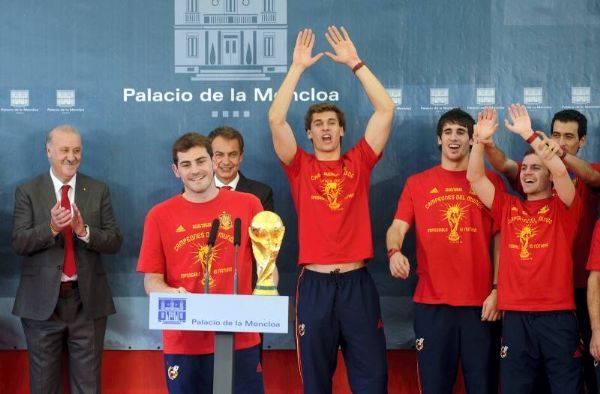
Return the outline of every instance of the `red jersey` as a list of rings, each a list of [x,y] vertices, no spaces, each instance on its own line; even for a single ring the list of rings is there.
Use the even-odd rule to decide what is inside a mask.
[[[446,304],[456,306],[480,306],[491,291],[493,274],[490,253],[490,246],[493,233],[493,221],[486,208],[472,191],[466,177],[466,171],[450,171],[437,166],[408,178],[398,203],[395,219],[401,220],[412,226],[415,222],[417,269],[418,281],[413,298],[415,302],[430,304]],[[504,185],[498,176],[488,171],[487,176],[499,190],[504,190]]]
[[[209,202],[201,203],[189,202],[181,194],[171,198],[153,207],[146,216],[143,237],[137,269],[138,272],[164,274],[165,281],[169,287],[183,287],[191,293],[204,293],[207,246],[208,237],[213,219],[219,218],[220,224],[215,244],[211,251],[209,259],[209,292],[215,294],[233,294],[233,266],[234,262],[233,225],[235,218],[240,218],[242,226],[238,265],[238,294],[251,294],[252,264],[252,251],[247,229],[254,215],[262,210],[260,202],[256,197],[250,194],[220,189],[218,196]],[[214,352],[214,332],[163,330],[164,352],[168,354],[209,354]],[[261,342],[257,333],[235,333],[235,349],[245,349],[256,345]]]
[[[557,196],[535,201],[527,201],[506,193],[495,192],[492,210],[493,217],[501,223],[501,231],[500,258],[498,280],[498,309],[518,311],[538,311],[571,310],[575,309],[573,286],[573,269],[572,250],[577,224],[581,214],[581,202],[577,194],[569,209]]]
[[[577,228],[577,232],[573,249],[574,277],[574,282],[575,288],[586,288],[588,274],[586,270],[586,263],[590,250],[590,246],[595,223],[598,218],[598,213],[597,208],[600,203],[600,191],[593,191],[586,183],[575,177],[573,181],[576,187],[576,191],[581,201],[583,211],[582,216]],[[523,190],[520,181],[520,174],[521,162],[518,162],[519,170],[516,181],[511,183],[511,186],[523,196]],[[590,163],[595,170],[600,171],[600,163]]]
[[[594,232],[593,233],[593,237],[591,243],[591,247],[588,261],[587,262],[587,270],[600,271],[600,219],[596,223]]]
[[[377,156],[363,137],[359,142],[338,160],[330,161],[320,161],[313,155],[308,154],[299,147],[290,165],[284,165],[284,169],[289,180],[292,196],[298,216],[299,264],[338,264],[365,260],[373,257],[370,216],[368,203],[370,178],[371,171],[381,156]]]

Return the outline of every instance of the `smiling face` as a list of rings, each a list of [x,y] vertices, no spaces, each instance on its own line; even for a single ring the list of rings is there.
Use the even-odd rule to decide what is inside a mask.
[[[472,143],[472,139],[469,137],[468,128],[459,124],[447,122],[442,127],[441,133],[438,137],[438,144],[441,150],[442,156],[442,166],[450,164],[456,164],[458,163],[466,165],[468,162],[468,157]]]
[[[523,190],[526,195],[528,200],[536,200],[551,197],[551,175],[547,167],[543,163],[541,158],[535,154],[527,154],[523,159],[520,175],[520,180]]]
[[[241,162],[243,161],[243,152],[237,139],[227,139],[218,135],[212,141],[213,158],[216,167],[215,172],[218,179],[225,184],[229,184],[237,176]]]
[[[76,173],[80,165],[82,154],[82,144],[80,134],[73,128],[68,128],[57,128],[51,131],[47,140],[46,147],[47,154],[51,167],[52,173],[62,182],[66,184]]]
[[[205,147],[195,146],[184,152],[177,152],[177,164],[173,164],[172,167],[175,176],[181,179],[184,185],[184,196],[193,201],[201,199],[213,193],[216,188],[213,183],[214,165],[208,152]]]
[[[326,112],[313,113],[310,124],[310,128],[307,132],[308,138],[312,140],[317,158],[322,160],[327,159],[338,159],[341,153],[341,138],[344,134],[344,129],[340,124],[337,114],[333,111],[324,111]]]

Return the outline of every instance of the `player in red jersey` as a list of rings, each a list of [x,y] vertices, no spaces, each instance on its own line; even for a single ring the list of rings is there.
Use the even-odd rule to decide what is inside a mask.
[[[394,220],[387,233],[387,244],[391,272],[394,277],[407,279],[410,269],[408,258],[401,252],[406,235],[411,227],[416,227],[417,274],[419,278],[413,299],[415,303],[415,331],[418,360],[419,382],[424,393],[452,393],[460,359],[464,373],[467,392],[493,393],[497,391],[496,355],[497,343],[493,321],[500,317],[496,307],[496,291],[493,287],[494,272],[490,256],[490,252],[494,229],[492,219],[487,210],[471,189],[466,177],[466,172],[472,141],[474,119],[467,113],[457,108],[444,113],[438,121],[437,138],[441,153],[441,164],[409,177],[401,195]],[[488,176],[501,191],[505,188],[498,176],[490,172]]]
[[[236,218],[241,218],[242,229],[247,229],[254,215],[262,210],[260,200],[251,194],[219,189],[214,184],[214,167],[210,139],[196,133],[186,133],[173,144],[173,173],[183,181],[184,192],[154,206],[147,214],[137,270],[145,273],[144,284],[146,292],[181,293],[204,293],[207,257],[209,262],[209,292],[215,294],[233,294],[233,264],[234,260],[233,225]],[[163,335],[166,381],[170,393],[213,392],[214,332],[164,330]],[[260,393],[264,391],[259,355],[260,337],[255,333],[238,333],[235,337],[235,369],[234,383],[235,393]],[[251,245],[247,231],[241,231],[238,270],[238,294],[251,294],[252,262]],[[218,217],[220,224],[215,244],[208,257],[207,243],[212,221]]]
[[[498,191],[484,173],[484,144],[489,143],[497,128],[495,109],[487,108],[479,114],[476,132],[476,140],[471,153],[467,175],[473,189],[501,226],[500,257],[498,280],[498,309],[504,311],[501,356],[501,386],[503,391],[511,393],[531,393],[538,369],[543,365],[553,393],[580,393],[583,389],[583,373],[573,291],[573,269],[572,250],[576,227],[581,214],[581,202],[566,168],[543,134],[533,132],[526,108],[514,103],[508,110],[513,123],[506,120],[505,125],[509,130],[519,135],[531,145],[532,150],[526,152],[522,162],[520,179],[526,200]]]
[[[352,70],[362,85],[374,109],[363,138],[345,154],[341,154],[341,140],[347,130],[343,112],[334,104],[318,104],[310,107],[305,118],[306,136],[313,142],[314,154],[309,154],[299,147],[291,127],[286,120],[295,89],[302,74],[322,57],[323,53],[311,55],[316,36],[308,28],[298,34],[291,66],[269,111],[269,120],[275,150],[284,167],[290,186],[298,217],[299,249],[299,263],[303,268],[299,278],[296,297],[297,313],[296,335],[300,369],[305,393],[331,393],[338,349],[341,345],[352,392],[387,393],[387,370],[385,340],[377,290],[364,262],[373,257],[370,219],[368,203],[370,173],[381,155],[390,133],[395,105],[382,85],[360,58],[346,30],[330,26],[325,35],[335,53],[325,52],[328,57]]]
[[[600,382],[600,368],[599,364],[600,360],[600,219],[596,223],[593,235],[589,258],[586,267],[589,272],[587,293],[588,307],[592,333],[589,350],[594,360],[595,373],[597,382]],[[596,389],[600,392],[600,386]]]
[[[594,371],[594,360],[589,353],[589,345],[591,336],[589,315],[586,300],[587,272],[586,267],[594,225],[598,216],[597,208],[600,201],[600,163],[589,163],[577,155],[587,142],[587,119],[581,112],[571,109],[565,109],[554,114],[551,123],[551,139],[548,143],[564,162],[576,187],[576,191],[582,201],[583,211],[582,218],[577,229],[577,234],[573,250],[575,297],[579,327],[585,345],[584,350],[584,369],[586,389],[589,394],[595,394],[599,392],[596,388],[597,382]],[[523,195],[519,180],[520,176],[520,163],[507,158],[500,148],[491,142],[485,146],[486,156],[493,167],[504,174],[515,190]]]

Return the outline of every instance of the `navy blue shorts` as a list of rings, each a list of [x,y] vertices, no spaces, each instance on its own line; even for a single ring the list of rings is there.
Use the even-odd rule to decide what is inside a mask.
[[[582,346],[578,332],[577,321],[574,311],[526,312],[506,311],[503,318],[503,336],[500,354],[501,360],[501,386],[503,392],[519,394],[532,392],[537,373],[542,369],[546,372],[551,392],[565,394],[583,392]]]
[[[497,393],[498,372],[498,366],[496,349],[499,342],[499,324],[494,322],[481,322],[482,307],[462,307],[439,304],[429,304],[415,303],[415,331],[419,379],[422,393],[452,393],[458,371],[459,359],[462,364],[465,385],[467,393]]]
[[[298,281],[296,300],[296,336],[299,364],[305,393],[327,394],[332,392],[332,378],[336,368],[338,348],[341,347],[347,369],[349,382],[352,392],[357,393],[387,393],[387,374],[386,345],[380,308],[378,292],[372,279],[366,268],[362,268],[344,273],[317,273],[303,268]]]
[[[211,394],[213,390],[214,354],[199,355],[164,354],[167,388],[170,393],[188,394],[193,393]],[[235,361],[234,393],[239,394],[260,394],[264,393],[262,366],[259,359],[260,355],[259,345],[246,349],[235,351]]]

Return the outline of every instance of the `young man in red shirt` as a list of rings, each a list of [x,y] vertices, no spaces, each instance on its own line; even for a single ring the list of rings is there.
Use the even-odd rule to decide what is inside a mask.
[[[588,279],[587,296],[588,305],[591,328],[591,338],[589,350],[594,360],[595,373],[597,382],[600,382],[600,368],[599,364],[600,360],[600,219],[596,223],[593,235],[589,257],[586,268],[590,271]],[[595,388],[600,392],[600,384]]]
[[[437,127],[437,139],[441,154],[441,164],[408,178],[399,201],[395,218],[387,233],[387,244],[392,276],[406,280],[410,271],[409,259],[401,252],[406,235],[411,227],[416,226],[417,274],[419,278],[414,295],[415,309],[415,330],[421,390],[425,393],[452,393],[460,359],[462,364],[467,392],[497,393],[496,355],[497,343],[493,321],[500,317],[496,309],[496,291],[493,287],[494,272],[490,256],[493,233],[493,222],[489,213],[471,190],[466,173],[472,141],[474,119],[467,113],[457,108],[447,112],[440,117]],[[503,183],[494,173],[487,173],[499,189],[503,191]]]
[[[147,214],[137,270],[145,273],[144,284],[146,292],[181,293],[204,293],[207,256],[209,261],[209,294],[233,294],[233,264],[234,260],[233,225],[236,218],[240,218],[242,226],[238,265],[238,294],[251,294],[252,263],[251,246],[247,230],[254,215],[263,210],[260,201],[250,194],[219,189],[214,184],[214,167],[210,139],[196,133],[186,133],[175,142],[172,149],[174,175],[183,181],[184,192],[154,206]],[[213,390],[214,332],[164,330],[163,337],[166,381],[170,393],[209,392]],[[262,369],[259,360],[260,335],[254,333],[237,333],[235,337],[235,369],[234,383],[235,393],[263,393]],[[217,217],[220,223],[215,244],[208,257],[207,243],[212,221]]]
[[[532,149],[525,153],[520,171],[520,181],[526,200],[498,190],[484,173],[484,143],[488,143],[497,128],[495,110],[487,108],[478,115],[476,140],[471,153],[467,175],[473,189],[501,226],[500,257],[498,279],[498,309],[504,311],[501,356],[501,386],[504,393],[530,393],[534,387],[537,372],[542,366],[546,372],[552,392],[569,393],[581,393],[583,389],[583,372],[573,290],[573,268],[572,249],[578,221],[581,214],[581,202],[564,164],[556,154],[556,149],[543,134],[533,132],[526,108],[514,103],[508,110],[513,123],[505,122],[505,126],[528,142]]]
[[[391,130],[394,104],[382,85],[359,57],[353,44],[344,28],[329,27],[326,36],[335,53],[324,53],[333,60],[345,65],[356,74],[375,110],[369,121],[363,138],[345,154],[341,155],[341,139],[345,132],[344,114],[333,104],[311,105],[305,118],[306,135],[313,143],[314,155],[308,154],[297,145],[292,129],[286,120],[294,91],[303,72],[322,57],[322,53],[312,56],[315,35],[308,28],[298,34],[292,64],[269,111],[269,120],[275,150],[284,167],[290,186],[298,217],[299,249],[299,263],[303,268],[299,278],[296,298],[297,308],[296,336],[300,370],[305,393],[331,393],[338,348],[342,347],[352,392],[387,393],[387,371],[385,339],[381,317],[378,292],[364,262],[373,257],[368,199],[370,173],[380,157]]]
[[[567,109],[555,113],[551,122],[551,139],[548,143],[557,153],[567,168],[582,202],[583,211],[582,218],[578,226],[573,251],[575,298],[579,328],[585,345],[584,350],[584,368],[586,388],[589,394],[594,394],[598,393],[594,369],[594,360],[588,351],[591,336],[589,315],[586,300],[587,272],[586,267],[594,225],[598,216],[597,208],[600,201],[600,163],[589,163],[577,155],[587,142],[587,118],[581,113],[572,109]],[[519,181],[521,163],[509,159],[494,143],[485,145],[485,153],[491,165],[498,171],[502,172],[516,191],[524,195]]]

